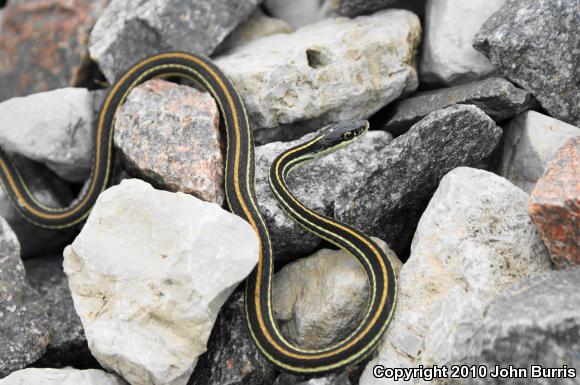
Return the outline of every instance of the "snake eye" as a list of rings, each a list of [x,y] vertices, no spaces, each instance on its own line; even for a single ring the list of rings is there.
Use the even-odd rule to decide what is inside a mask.
[[[343,139],[346,140],[350,140],[352,137],[353,133],[349,131],[343,134]]]

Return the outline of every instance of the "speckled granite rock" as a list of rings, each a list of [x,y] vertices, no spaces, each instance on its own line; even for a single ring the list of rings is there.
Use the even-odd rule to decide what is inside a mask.
[[[108,0],[77,0],[66,2],[55,0],[11,0],[5,9],[0,36],[0,101],[19,96],[70,86],[78,86],[90,84],[94,76],[94,70],[89,62],[87,52],[89,32],[99,16]]]
[[[459,356],[468,356],[461,361],[467,364],[486,365],[491,368],[497,365],[505,367],[506,363],[530,370],[530,365],[540,365],[544,368],[574,368],[577,374],[573,377],[567,372],[567,378],[548,378],[544,375],[539,378],[510,379],[509,383],[515,385],[545,385],[557,383],[559,385],[575,385],[579,384],[578,373],[578,364],[580,348],[580,292],[577,287],[580,280],[580,267],[564,271],[551,271],[524,279],[486,305],[484,318],[477,322],[465,322],[455,333],[463,336],[463,342],[455,346]],[[504,385],[506,380],[488,378],[481,380],[463,380],[464,384]],[[515,355],[513,346],[518,347]]]
[[[327,375],[322,377],[315,378],[303,377],[295,376],[290,374],[284,373],[279,376],[273,384],[274,385],[354,385],[350,380],[347,371],[341,371],[341,372],[334,374]]]
[[[580,8],[575,0],[507,0],[504,6],[485,23],[474,40],[474,47],[488,56],[491,61],[504,76],[531,92],[551,115],[559,119],[580,126],[580,61],[576,59],[580,54],[580,35],[577,30],[580,23]]]
[[[92,133],[94,115],[93,106],[93,93],[83,88],[65,88],[52,91],[34,94],[27,97],[15,98],[0,103],[0,136],[0,146],[6,151],[20,154],[30,159],[44,164],[65,180],[76,182],[84,181],[90,173],[93,148],[94,147]]]
[[[329,346],[339,341],[351,332],[360,321],[367,308],[368,300],[368,278],[361,264],[352,256],[340,250],[323,249],[311,255],[288,264],[275,274],[273,285],[273,310],[282,332],[289,340],[304,349],[317,349]],[[373,238],[387,255],[396,268],[400,269],[402,263],[386,243],[377,238]]]
[[[260,0],[222,0],[186,2],[179,0],[154,0],[150,1],[134,0],[112,0],[109,4],[91,32],[89,47],[91,58],[96,61],[108,80],[112,82],[125,70],[137,61],[150,55],[169,50],[192,52],[209,55],[237,25],[248,17]]]
[[[546,172],[536,185],[531,195],[529,208],[529,212],[533,222],[538,227],[541,236],[550,251],[550,255],[555,265],[560,268],[580,265],[580,135],[566,141],[548,165]]]
[[[20,247],[16,235],[5,220],[0,216],[0,353],[0,379],[12,372],[23,368],[38,359],[44,352],[49,341],[49,327],[44,309],[39,303],[39,294],[26,283],[24,267],[20,258]]]
[[[223,158],[220,145],[219,112],[214,99],[207,93],[199,91],[191,87],[179,85],[155,78],[132,90],[126,101],[118,110],[115,123],[114,142],[131,173],[171,191],[179,191],[195,195],[202,199],[220,204],[224,201],[223,178]]]
[[[503,178],[482,170],[460,167],[445,175],[422,216],[413,240],[410,257],[401,270],[398,281],[398,304],[392,321],[385,335],[378,355],[367,367],[361,379],[360,385],[382,384],[396,384],[392,379],[377,379],[372,376],[372,367],[378,363],[388,367],[415,367],[419,365],[450,364],[460,360],[456,347],[462,336],[453,333],[459,326],[467,322],[474,322],[483,316],[486,303],[518,281],[550,269],[548,252],[539,237],[526,211],[528,195]],[[429,382],[414,379],[409,384],[428,384]]]
[[[303,166],[291,174],[288,179],[288,184],[291,190],[310,208],[320,213],[332,215],[334,200],[340,190],[352,186],[354,175],[374,161],[379,151],[385,147],[393,139],[390,134],[379,131],[371,131],[351,145],[317,161]],[[278,142],[256,147],[256,193],[261,212],[265,219],[270,232],[275,255],[278,261],[289,260],[312,252],[321,243],[321,239],[310,233],[288,217],[278,205],[271,192],[268,180],[268,174],[272,162],[280,153],[311,138],[315,134],[310,134],[300,139],[292,142]]]
[[[94,385],[128,385],[125,381],[114,375],[101,370],[79,370],[70,368],[60,369],[40,369],[30,368],[18,371],[3,380],[0,380],[0,385]]]
[[[384,129],[397,135],[407,131],[410,127],[428,114],[436,110],[457,104],[470,104],[475,105],[497,122],[501,121],[514,116],[521,112],[534,107],[537,103],[528,92],[518,88],[505,79],[499,78],[492,78],[484,80],[452,87],[423,92],[415,94],[410,98],[401,101],[387,107],[390,115]]]
[[[259,39],[235,50],[231,54],[218,58],[216,62],[232,80],[244,100],[258,143],[294,139],[329,122],[353,118],[364,118],[368,117],[393,100],[416,89],[418,85],[414,61],[416,49],[420,41],[421,30],[418,18],[410,12],[401,10],[390,10],[354,19],[340,18],[326,20],[298,30],[291,34],[280,34]]]
[[[370,234],[384,239],[399,256],[408,246],[420,216],[444,174],[456,167],[475,165],[490,154],[499,142],[502,131],[485,113],[475,106],[467,105],[456,105],[431,113],[415,125],[405,134],[397,138],[376,155],[372,163],[366,165],[353,179],[349,184],[342,188],[334,202],[334,212],[336,217]]]
[[[3,188],[0,185],[0,216],[4,217],[17,235],[21,245],[21,254],[23,258],[40,255],[45,255],[55,252],[60,252],[64,246],[68,243],[74,234],[74,230],[57,232],[40,228],[33,225],[20,216],[11,203]],[[41,165],[20,157],[13,157],[15,162],[24,179],[28,184],[35,197],[44,204],[57,207],[62,207],[69,203],[72,199],[70,187],[56,178],[54,174]]]
[[[472,47],[472,40],[486,20],[491,16],[501,7],[505,0],[428,0],[426,9],[425,32],[420,65],[421,82],[436,85],[450,85],[471,82],[488,76],[494,72],[495,68],[486,57]]]
[[[549,161],[553,159],[558,150],[568,138],[580,135],[580,129],[561,121],[534,111],[527,111],[510,120],[504,127],[503,150],[498,170],[498,174],[504,177],[523,190],[530,194],[538,179],[542,177],[547,167]]]
[[[48,319],[50,335],[50,340],[45,353],[34,365],[38,367],[58,367],[72,366],[79,369],[86,368],[98,367],[98,364],[89,351],[82,324],[75,310],[68,283],[62,264],[62,256],[53,255],[25,260],[26,277],[31,286],[39,292],[40,298],[39,302],[45,309]]]
[[[150,385],[186,385],[198,358],[206,349],[206,344],[219,310],[238,283],[251,272],[258,260],[258,240],[251,226],[242,219],[222,209],[217,204],[205,202],[186,194],[155,190],[147,183],[137,179],[130,179],[101,193],[80,234],[64,252],[64,265],[76,310],[82,322],[91,352],[104,367],[118,373],[131,384]]]
[[[249,18],[237,26],[219,46],[215,50],[214,55],[218,55],[234,48],[245,44],[253,40],[278,33],[291,33],[294,29],[288,23],[282,20],[265,15],[261,8],[256,8]]]
[[[208,350],[201,357],[187,385],[233,385],[238,384],[271,385],[277,375],[277,370],[267,362],[260,353],[249,335],[245,319],[243,296],[243,290],[233,294],[225,305],[221,309],[208,342]]]

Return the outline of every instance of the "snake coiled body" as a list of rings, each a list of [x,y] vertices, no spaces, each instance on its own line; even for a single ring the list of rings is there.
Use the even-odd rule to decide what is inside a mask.
[[[349,252],[359,260],[369,276],[369,306],[359,326],[347,337],[333,346],[315,350],[300,349],[284,338],[276,324],[272,308],[273,253],[268,229],[260,212],[255,194],[254,141],[243,102],[232,84],[216,65],[202,56],[176,52],[169,52],[149,57],[134,65],[114,84],[103,104],[95,134],[95,153],[91,174],[78,198],[65,208],[47,207],[36,200],[8,156],[0,150],[0,181],[17,211],[27,220],[37,226],[52,229],[72,228],[85,220],[97,198],[110,182],[113,151],[113,129],[116,111],[133,88],[149,79],[180,77],[199,85],[213,96],[219,107],[227,142],[225,164],[225,193],[231,211],[245,220],[253,227],[260,241],[260,254],[257,266],[247,280],[245,301],[248,329],[258,348],[267,359],[282,370],[299,373],[320,373],[334,370],[358,362],[372,352],[377,345],[392,315],[395,303],[396,286],[392,267],[389,260],[375,243],[359,231],[345,224],[313,212],[303,205],[288,189],[285,178],[290,169],[345,142],[344,137],[351,127],[334,127],[305,144],[286,152],[276,159],[270,174],[270,182],[274,193],[284,210],[306,228]]]

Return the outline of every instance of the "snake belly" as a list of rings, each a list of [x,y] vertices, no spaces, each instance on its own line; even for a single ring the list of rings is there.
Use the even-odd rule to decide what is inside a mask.
[[[270,175],[270,181],[283,207],[294,219],[314,233],[336,244],[356,257],[362,264],[369,277],[370,295],[368,309],[362,321],[353,332],[337,344],[323,349],[309,350],[301,349],[288,341],[281,333],[273,316],[272,301],[273,255],[268,229],[258,207],[255,193],[254,144],[252,132],[242,100],[230,81],[215,64],[203,56],[179,52],[169,52],[147,57],[126,71],[112,87],[103,104],[95,133],[95,150],[90,175],[78,197],[67,207],[57,208],[44,205],[35,198],[8,155],[0,149],[0,181],[14,207],[21,216],[36,226],[56,230],[74,227],[85,220],[99,195],[110,183],[113,152],[113,129],[116,111],[132,89],[150,79],[180,77],[195,83],[211,94],[220,109],[221,123],[226,134],[225,193],[231,211],[245,220],[253,227],[260,241],[259,262],[246,282],[245,309],[248,329],[258,349],[273,364],[284,371],[315,374],[331,371],[353,364],[368,356],[376,347],[392,315],[395,301],[395,279],[389,260],[373,241],[352,227],[313,212],[303,205],[288,189],[285,181],[286,167],[308,150],[308,143],[293,151],[286,152],[276,160],[275,176]]]

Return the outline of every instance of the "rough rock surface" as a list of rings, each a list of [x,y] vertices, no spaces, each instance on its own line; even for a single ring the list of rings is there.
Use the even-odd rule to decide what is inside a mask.
[[[527,214],[526,207],[528,195],[500,176],[481,170],[462,167],[449,172],[443,179],[420,220],[413,242],[410,257],[399,274],[397,310],[385,335],[377,358],[368,365],[361,379],[360,385],[379,384],[395,384],[392,380],[373,378],[372,366],[379,363],[389,367],[416,367],[421,364],[447,364],[457,357],[455,347],[462,335],[453,335],[455,329],[464,322],[480,318],[483,313],[485,303],[519,280],[550,269],[550,263],[548,253]],[[413,384],[423,383],[417,380]]]
[[[202,1],[160,0],[147,1],[137,0],[112,0],[109,4],[91,32],[89,47],[91,58],[96,61],[108,80],[113,83],[121,73],[139,60],[151,55],[170,50],[199,53],[209,55],[237,25],[248,17],[259,2],[258,0],[224,0]]]
[[[389,117],[384,129],[395,134],[400,134],[406,131],[414,124],[433,111],[457,104],[470,104],[475,105],[497,122],[510,118],[536,105],[535,101],[528,92],[518,88],[505,79],[499,78],[492,78],[484,80],[452,87],[418,93],[409,98],[396,103],[388,108]]]
[[[559,149],[567,139],[576,136],[580,136],[580,129],[561,121],[534,111],[527,111],[510,120],[504,127],[504,137],[503,152],[498,170],[498,174],[504,177],[523,190],[530,193],[538,180],[544,173],[550,160],[552,160]]]
[[[99,366],[89,351],[85,335],[80,319],[75,310],[67,279],[62,266],[63,260],[61,256],[52,255],[39,258],[25,260],[26,277],[31,286],[40,293],[40,303],[45,310],[48,318],[50,336],[50,340],[45,353],[35,364],[36,367],[53,367],[58,368],[68,366],[79,368],[89,368]]]
[[[32,363],[43,354],[49,341],[49,327],[44,309],[38,302],[39,298],[38,293],[26,283],[24,267],[20,258],[20,247],[16,235],[5,220],[0,216],[0,353],[0,378],[1,378]]]
[[[239,291],[231,296],[227,303],[223,306],[219,314],[209,340],[207,352],[202,355],[187,385],[233,385],[238,384],[271,385],[277,375],[277,370],[264,358],[255,345],[248,332],[245,317],[243,297],[243,291]]]
[[[214,99],[207,93],[199,91],[191,87],[179,85],[159,79],[153,79],[132,90],[126,101],[118,110],[115,124],[114,141],[128,167],[130,172],[168,190],[193,194],[202,199],[220,204],[224,201],[223,180],[223,158],[220,146],[219,113]]]
[[[523,88],[529,90],[552,116],[580,127],[580,62],[577,58],[580,54],[580,35],[577,30],[580,23],[580,8],[575,0],[507,0],[504,6],[485,23],[474,40],[474,47],[488,56],[500,73]]]
[[[532,365],[540,365],[545,368],[576,368],[575,378],[527,378],[510,380],[510,384],[519,385],[546,385],[552,383],[563,385],[575,385],[579,384],[578,373],[578,354],[580,350],[580,293],[577,286],[580,281],[580,267],[564,271],[552,271],[526,278],[496,298],[485,307],[483,320],[475,323],[469,322],[462,324],[455,333],[463,336],[464,343],[455,347],[465,363],[479,365],[484,364],[491,368],[496,365],[505,366],[508,362],[518,368],[528,368]],[[464,380],[465,384],[478,384],[495,385],[506,384],[505,380],[488,378],[484,380]],[[514,346],[517,346],[517,354],[514,354]]]
[[[280,34],[259,39],[235,50],[230,54],[217,59],[217,63],[232,80],[244,100],[257,141],[261,143],[294,139],[329,122],[353,118],[367,118],[394,99],[417,88],[418,84],[414,63],[415,51],[420,39],[421,30],[418,18],[410,12],[401,10],[390,10],[350,20],[345,18],[329,19],[301,29],[291,34]]]
[[[11,0],[5,9],[0,36],[0,102],[13,97],[65,87],[90,84],[95,70],[89,64],[87,50],[89,33],[108,0],[77,0],[66,2],[55,0]]]
[[[273,283],[273,297],[274,315],[278,321],[282,332],[290,341],[305,349],[314,349],[326,347],[339,341],[351,332],[360,321],[366,309],[368,300],[368,278],[362,266],[354,257],[341,250],[322,249],[312,255],[288,264],[275,275]],[[380,239],[374,238],[375,242],[382,248],[396,268],[400,269],[401,263],[393,251]]]
[[[93,123],[93,93],[83,88],[65,88],[36,94],[27,97],[13,98],[0,104],[0,146],[6,151],[20,154],[30,159],[44,164],[62,178],[70,181],[77,182],[85,180],[90,172],[93,147],[92,127]]]
[[[257,8],[247,20],[238,25],[216,49],[213,55],[218,55],[235,47],[243,45],[253,40],[263,37],[279,33],[289,33],[294,30],[288,23],[282,20],[265,15],[261,8]]]
[[[486,20],[491,16],[501,7],[505,0],[428,0],[426,9],[425,32],[420,67],[421,81],[435,85],[449,85],[465,83],[481,79],[493,73],[495,68],[485,56],[472,47],[472,40]]]
[[[64,264],[76,310],[82,321],[91,352],[104,367],[118,373],[130,383],[146,385],[186,385],[199,356],[203,353],[218,311],[238,283],[250,273],[258,260],[258,243],[256,235],[248,223],[212,203],[208,203],[186,194],[155,190],[145,182],[131,178],[101,194],[80,234],[64,253]]]
[[[341,371],[341,372],[320,377],[316,378],[300,377],[285,373],[281,374],[272,385],[349,385],[353,384],[350,380],[347,371]]]
[[[88,370],[79,370],[70,368],[60,369],[42,369],[31,368],[18,371],[0,381],[0,385],[93,385],[127,385],[127,383],[118,377],[101,370],[90,369]]]
[[[367,164],[353,179],[349,184],[342,188],[334,202],[334,213],[336,217],[360,229],[368,234],[380,237],[386,241],[399,256],[408,246],[420,216],[444,174],[457,166],[474,166],[490,154],[499,142],[502,131],[483,111],[472,105],[456,105],[432,113],[416,124],[406,133],[393,141],[379,153],[371,164]]]
[[[544,242],[548,247],[552,259],[557,267],[564,268],[580,264],[580,135],[568,140],[557,153],[553,160],[549,164],[545,174],[538,182],[531,195],[529,210],[532,220],[537,227]]]
[[[385,8],[393,4],[397,0],[326,0],[330,5],[330,9],[341,15],[350,17],[359,16],[357,15],[372,13]]]
[[[325,157],[295,170],[288,178],[288,186],[305,205],[317,212],[332,216],[335,197],[341,189],[351,185],[355,174],[372,163],[380,150],[387,146],[392,139],[391,135],[385,132],[377,131],[371,131],[351,145]],[[294,259],[299,256],[309,254],[321,243],[321,239],[307,231],[290,218],[286,214],[278,205],[271,191],[268,180],[269,169],[274,159],[282,152],[312,138],[313,134],[309,134],[298,140],[291,142],[278,142],[256,147],[256,193],[261,212],[264,216],[271,235],[274,253],[278,261]]]
[[[53,231],[40,228],[33,225],[20,216],[11,203],[4,189],[0,185],[0,216],[4,217],[17,235],[21,245],[21,257],[27,257],[41,255],[46,255],[53,252],[60,252],[63,246],[67,244],[73,235],[73,231]],[[13,161],[35,197],[44,204],[56,207],[62,207],[69,203],[72,198],[70,188],[61,181],[55,178],[54,174],[41,165],[20,157],[14,157]]]
[[[284,0],[264,0],[264,6],[268,13],[289,23],[295,29],[320,21],[327,17],[329,12],[328,7],[325,7],[320,0],[295,0],[291,2]]]

